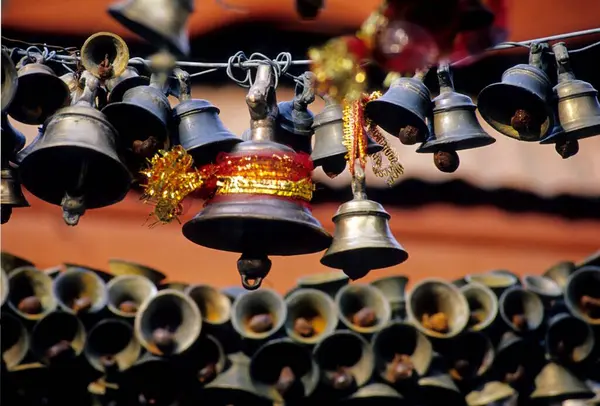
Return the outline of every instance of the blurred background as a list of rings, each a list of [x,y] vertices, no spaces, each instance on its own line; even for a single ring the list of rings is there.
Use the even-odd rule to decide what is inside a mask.
[[[409,253],[409,260],[398,267],[372,272],[366,280],[393,274],[405,274],[414,281],[426,276],[452,277],[501,267],[521,274],[541,272],[560,260],[579,260],[600,248],[600,136],[580,141],[580,154],[563,161],[550,145],[519,142],[494,132],[480,120],[498,142],[488,147],[461,152],[461,167],[453,174],[443,174],[434,167],[431,154],[421,154],[391,138],[405,168],[405,175],[390,189],[381,178],[368,174],[369,197],[382,203],[392,217],[390,225],[395,236]],[[2,227],[2,250],[27,258],[42,269],[66,261],[103,270],[109,258],[123,258],[165,271],[170,281],[201,282],[221,287],[240,283],[236,268],[237,254],[219,252],[197,246],[183,237],[179,223],[149,229],[144,223],[151,208],[143,205],[135,191],[117,205],[87,212],[76,228],[64,225],[60,208],[43,202],[26,192],[31,208],[14,210],[11,221]],[[291,52],[295,59],[305,59],[307,49],[337,35],[354,32],[380,1],[326,0],[326,8],[315,21],[303,22],[297,17],[292,0],[196,0],[189,27],[192,45],[191,60],[223,62],[237,51],[261,52],[273,58],[281,51]],[[3,45],[27,47],[14,40],[80,47],[88,36],[97,31],[112,31],[127,40],[132,56],[148,56],[153,49],[117,24],[106,12],[111,0],[6,0],[1,3]],[[596,0],[508,0],[509,41],[519,41],[600,26],[600,3]],[[247,89],[238,88],[222,71],[196,78],[192,97],[208,99],[221,109],[221,118],[229,129],[240,136],[250,123],[244,97]],[[527,49],[516,48],[487,54],[485,58],[454,73],[456,89],[475,97],[484,86],[499,80],[503,71],[514,64],[527,62]],[[329,180],[320,169],[314,174],[319,183],[313,205],[313,214],[333,233],[332,217],[339,204],[351,198],[348,173]],[[299,276],[328,270],[318,262],[322,253],[298,257],[276,257],[265,285],[283,292],[292,287]],[[572,56],[574,74],[600,88],[600,46]],[[292,83],[282,79],[277,95],[279,102],[293,98]],[[201,209],[202,201],[190,201],[180,221],[185,222]],[[566,41],[569,46],[580,47],[599,40],[600,36],[587,36]],[[30,140],[38,133],[36,128],[11,121]],[[310,108],[317,114],[324,105],[319,99]],[[297,66],[292,73],[303,72]]]

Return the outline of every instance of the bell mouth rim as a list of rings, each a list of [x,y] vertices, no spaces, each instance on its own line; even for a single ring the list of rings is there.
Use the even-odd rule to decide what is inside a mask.
[[[382,330],[390,322],[392,315],[391,306],[383,294],[376,288],[369,284],[348,284],[340,289],[335,295],[334,302],[339,310],[338,313],[339,319],[349,330],[359,334],[373,334]],[[376,304],[379,311],[374,308],[377,317],[376,322],[373,326],[365,327],[359,326],[353,323],[350,315],[346,315],[341,309],[341,305],[345,295],[360,294],[362,291],[375,297]],[[369,305],[365,302],[363,308]]]
[[[128,319],[134,319],[136,315],[137,311],[132,313],[123,311],[119,309],[119,303],[114,303],[111,299],[111,292],[115,285],[122,283],[129,280],[138,281],[146,285],[149,294],[147,298],[156,295],[158,292],[156,285],[148,278],[142,275],[130,274],[123,274],[119,275],[115,275],[111,280],[106,283],[107,299],[106,306],[110,312],[120,317]],[[141,301],[137,306],[141,305]]]
[[[39,321],[49,314],[57,310],[59,303],[54,293],[53,288],[54,282],[52,278],[43,271],[36,268],[33,266],[23,266],[15,268],[7,275],[6,286],[4,287],[6,294],[5,304],[19,317],[27,321]],[[36,281],[29,279],[30,284],[37,284],[41,281],[46,289],[43,294],[48,296],[44,303],[40,312],[32,314],[21,311],[18,307],[19,301],[25,298],[25,296],[16,298],[11,296],[11,291],[10,287],[11,283],[14,279],[23,275],[27,278],[27,274],[33,274]],[[41,300],[38,296],[34,295]]]
[[[593,275],[596,274],[600,275],[600,267],[591,265],[587,265],[582,267],[578,269],[569,276],[566,283],[564,288],[565,296],[565,304],[570,313],[575,317],[576,317],[591,325],[596,326],[600,326],[600,318],[593,318],[583,312],[578,304],[573,302],[570,298],[569,294],[573,286],[571,286],[579,275],[584,275],[589,274]]]
[[[426,141],[420,146],[416,150],[417,153],[432,153],[449,150],[454,151],[459,151],[484,147],[495,143],[496,139],[484,132],[483,133],[479,133],[460,135],[450,135],[443,138],[437,138]]]
[[[542,326],[544,319],[544,306],[542,300],[539,295],[520,286],[512,286],[504,291],[498,300],[499,310],[499,314],[502,321],[510,328],[512,332],[519,334],[525,331],[537,331]],[[528,297],[540,311],[537,320],[533,320],[531,328],[528,323],[527,329],[518,328],[511,320],[508,314],[506,313],[505,304],[510,295],[520,295],[523,297]]]
[[[581,124],[577,125],[573,128],[568,130],[569,131],[563,129],[562,131],[550,134],[544,138],[540,140],[540,144],[550,144],[557,143],[561,138],[565,138],[567,140],[576,140],[583,139],[595,136],[600,133],[600,121],[598,123],[588,126]]]
[[[124,94],[129,90],[136,87],[143,86],[149,86],[150,82],[150,78],[145,76],[139,75],[127,78],[115,85],[112,89],[108,94],[108,104],[112,104],[122,102]],[[119,89],[123,88],[124,90]],[[116,93],[116,96],[113,94]],[[122,86],[127,85],[129,86]]]
[[[367,103],[365,110],[365,114],[384,131],[396,138],[399,138],[399,131],[408,126],[412,126],[418,129],[422,139],[427,139],[430,135],[430,130],[428,126],[425,122],[420,120],[420,116],[415,109],[410,108],[394,104],[385,100],[377,99]],[[389,110],[393,108],[399,108],[410,114],[402,114],[403,118],[388,125],[381,120],[381,117],[389,117],[393,116]],[[381,107],[378,106],[386,106],[384,108],[388,112],[373,113],[374,108],[378,107],[377,112]],[[399,121],[403,122],[404,126],[400,124],[396,130],[396,125]],[[374,107],[369,108],[370,104]],[[383,126],[378,122],[382,122]],[[429,109],[431,112],[431,107]]]
[[[467,300],[469,306],[469,310],[472,311],[468,298],[465,292],[471,290],[471,289],[483,292],[490,298],[491,306],[489,313],[485,319],[471,326],[467,325],[467,331],[477,333],[485,330],[493,324],[499,313],[499,305],[497,296],[490,287],[478,282],[469,282],[459,288]]]
[[[157,129],[144,138],[140,137],[142,141],[147,139],[151,136],[156,135],[156,138],[161,141],[166,139],[168,134],[167,123],[157,116],[150,110],[144,106],[126,101],[117,102],[108,104],[100,112],[105,115],[106,120],[110,123],[112,128],[114,128],[117,135],[116,139],[120,140],[122,142],[125,140],[137,140],[138,138],[129,134],[126,130],[131,122],[129,118],[122,117],[122,114],[118,114],[123,107],[130,108],[135,111],[136,115],[141,113],[146,115],[145,119],[150,121],[149,127]],[[119,124],[114,124],[116,122]]]
[[[231,323],[234,330],[244,338],[254,341],[260,341],[270,337],[277,333],[283,329],[287,318],[287,307],[283,298],[277,291],[269,288],[261,288],[261,289],[249,292],[237,298],[232,305],[231,310]],[[239,320],[244,315],[243,308],[247,301],[252,299],[252,296],[265,297],[267,294],[276,306],[271,313],[281,313],[272,327],[272,328],[265,332],[259,333],[254,332],[244,326],[244,320]],[[242,311],[238,311],[241,307]]]
[[[91,366],[98,371],[103,372],[106,370],[101,364],[99,359],[102,354],[100,351],[95,351],[90,348],[88,344],[93,333],[97,333],[96,328],[100,327],[100,328],[104,327],[108,324],[117,324],[121,327],[127,329],[130,334],[130,339],[126,346],[116,353],[111,354],[114,358],[120,372],[125,370],[136,362],[143,348],[136,338],[132,325],[125,320],[117,319],[104,319],[99,322],[93,327],[89,331],[86,338],[86,344],[84,348],[83,354],[88,360]],[[123,358],[133,352],[136,356],[126,362],[123,362]]]
[[[96,298],[92,301],[91,306],[87,312],[90,314],[96,314],[103,310],[106,305],[108,300],[108,296],[106,288],[106,284],[102,278],[99,275],[92,271],[84,268],[71,268],[59,273],[53,281],[52,293],[56,298],[58,306],[63,312],[72,315],[77,315],[76,311],[70,306],[62,300],[61,295],[59,295],[59,282],[66,280],[70,275],[90,275],[91,280],[93,280],[96,287]]]
[[[224,293],[212,286],[207,284],[191,284],[184,289],[184,293],[190,297],[195,303],[196,301],[193,292],[197,290],[205,290],[218,296],[223,300],[225,310],[223,315],[220,315],[219,319],[208,318],[202,310],[200,305],[197,303],[204,323],[210,326],[217,327],[223,326],[231,320],[232,312],[232,304],[228,297]]]

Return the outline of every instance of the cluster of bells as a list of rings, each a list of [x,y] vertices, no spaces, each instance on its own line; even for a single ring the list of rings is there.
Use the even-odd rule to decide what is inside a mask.
[[[590,83],[576,79],[571,69],[568,52],[564,43],[557,43],[552,46],[559,82],[553,87],[547,73],[549,49],[546,43],[531,45],[529,64],[519,64],[504,72],[501,82],[492,84],[483,89],[478,97],[476,106],[469,97],[455,92],[446,65],[437,70],[441,94],[431,101],[430,91],[423,83],[424,72],[419,72],[412,78],[398,78],[382,97],[369,103],[365,113],[380,127],[390,134],[398,137],[404,145],[422,143],[416,152],[434,154],[434,163],[439,170],[446,172],[455,172],[460,162],[456,151],[486,146],[495,142],[478,123],[475,112],[477,108],[483,119],[494,129],[504,135],[522,141],[556,145],[557,152],[565,159],[578,153],[578,140],[600,134],[600,106],[596,91]]]
[[[541,275],[517,276],[503,269],[472,275],[450,282],[435,278],[418,281],[406,292],[407,276],[384,277],[369,284],[349,284],[349,278],[339,271],[303,277],[284,297],[269,288],[248,292],[239,288],[216,289],[207,285],[164,283],[165,275],[142,265],[120,260],[109,260],[108,273],[68,263],[48,270],[38,270],[28,260],[2,253],[2,318],[2,397],[7,404],[150,405],[275,405],[341,404],[348,405],[545,405],[582,406],[600,403],[600,335],[600,251],[581,262],[560,262]]]

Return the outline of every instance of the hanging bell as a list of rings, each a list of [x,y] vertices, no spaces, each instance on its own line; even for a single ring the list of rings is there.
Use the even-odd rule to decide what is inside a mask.
[[[123,26],[157,47],[165,47],[171,52],[178,56],[187,56],[190,51],[189,39],[187,32],[187,23],[189,16],[194,10],[193,0],[126,0],[109,7],[108,13]]]
[[[29,207],[30,205],[23,194],[20,183],[16,175],[16,170],[9,164],[0,170],[0,210],[1,224],[7,223],[11,217],[13,208]]]
[[[558,101],[557,111],[558,121],[563,131],[556,131],[541,140],[541,144],[556,143],[557,152],[561,153],[561,149],[566,149],[570,153],[562,155],[571,156],[575,154],[574,150],[578,139],[600,135],[600,104],[598,100],[598,92],[590,83],[576,79],[571,69],[568,51],[565,44],[561,42],[552,46],[558,68],[558,83],[553,89]]]
[[[8,302],[8,306],[16,315],[25,320],[32,322],[38,321],[56,309],[57,305],[57,301],[52,291],[53,282],[50,276],[35,268],[28,266],[14,269],[10,274],[8,278],[9,289]]]
[[[68,105],[70,98],[69,90],[66,84],[56,75],[52,69],[43,63],[44,61],[42,56],[38,54],[32,54],[32,57],[26,56],[19,62],[18,77],[18,86],[14,97],[8,109],[8,114],[16,120],[25,124],[36,125],[43,123],[57,111],[63,107]]]
[[[86,76],[86,92],[77,104],[60,110],[44,126],[44,134],[27,153],[19,165],[19,170],[23,184],[33,195],[49,203],[62,206],[64,220],[70,226],[76,225],[86,210],[108,206],[122,200],[130,188],[131,176],[115,151],[117,135],[115,130],[102,113],[91,107],[99,80],[84,72]]]
[[[72,362],[75,358],[83,352],[87,337],[84,325],[75,315],[63,312],[56,311],[48,314],[36,323],[31,334],[32,349],[34,354],[45,364],[63,364]]]
[[[575,399],[588,399],[594,397],[594,392],[583,382],[571,372],[562,366],[553,362],[549,362],[535,378],[535,389],[530,396],[531,401],[540,402],[558,402]]]
[[[423,142],[429,137],[429,129],[425,120],[431,114],[431,96],[429,90],[423,82],[427,71],[418,71],[413,78],[400,77],[394,82],[386,93],[381,97],[368,103],[365,110],[366,115],[385,131],[394,136],[399,138],[404,145],[412,145]]]
[[[14,63],[8,54],[2,51],[1,60],[1,67],[2,71],[1,82],[1,113],[4,114],[13,100],[17,91],[18,81],[18,74]]]
[[[316,18],[319,14],[320,10],[324,8],[324,0],[296,0],[295,5],[297,14],[304,20],[312,20]]]
[[[184,224],[182,231],[187,239],[199,245],[225,251],[243,253],[237,265],[246,289],[257,289],[269,271],[271,264],[268,255],[298,255],[317,252],[326,248],[331,242],[331,236],[312,215],[309,209],[295,200],[286,200],[268,195],[250,196],[246,194],[231,194],[215,201],[210,201],[193,219]],[[252,120],[252,140],[237,144],[233,149],[234,153],[252,154],[258,152],[293,153],[292,149],[272,141],[275,137],[275,124],[277,113],[276,99],[271,68],[267,65],[259,65],[257,77],[246,98]]]
[[[565,312],[553,316],[548,322],[545,338],[545,348],[547,356],[564,365],[573,364],[578,364],[587,360],[593,353],[595,345],[595,338],[594,333],[590,325],[579,319]]]
[[[600,267],[592,266],[584,266],[572,274],[567,281],[564,292],[565,303],[568,309],[571,314],[587,323],[595,326],[600,325]]]
[[[514,66],[503,73],[501,82],[492,84],[483,89],[478,96],[478,109],[483,119],[493,128],[504,135],[523,141],[538,141],[550,132],[554,125],[554,118],[550,102],[552,98],[552,86],[549,78],[542,68],[542,58],[547,49],[548,44],[532,44],[529,57],[529,65],[522,64]]]
[[[178,97],[180,102],[173,110],[176,139],[175,144],[181,144],[192,157],[197,167],[214,162],[219,152],[229,152],[234,146],[243,141],[227,129],[219,118],[219,109],[206,100],[196,99],[191,99],[191,86],[189,74],[181,69],[175,69],[175,75],[179,81]]]
[[[30,343],[29,334],[24,324],[10,313],[2,312],[1,316],[2,322],[1,334],[2,333],[0,344],[2,353],[1,357],[6,366],[9,371],[18,366],[26,357],[30,348]]]
[[[498,298],[490,288],[480,283],[472,282],[461,287],[460,290],[467,300],[469,307],[470,314],[468,328],[471,331],[484,331],[491,327],[497,318],[499,308],[498,305]]]
[[[108,32],[98,32],[87,38],[80,50],[81,63],[85,69],[98,79],[105,80],[111,79],[121,75],[125,70],[129,62],[129,50],[124,40],[118,35]]]
[[[315,168],[321,166],[326,174],[332,178],[342,173],[346,167],[346,156],[349,152],[343,142],[344,138],[343,121],[343,111],[341,106],[328,97],[324,97],[325,101],[325,106],[323,110],[314,117],[313,130],[314,128],[314,147],[311,155]],[[375,142],[371,137],[367,135],[367,154],[373,154],[380,151],[384,148]]]
[[[542,324],[544,317],[544,307],[542,301],[537,294],[516,286],[505,291],[499,298],[499,312],[502,320],[507,326],[517,333],[537,330]]]
[[[312,128],[314,121],[314,114],[308,109],[308,105],[315,101],[315,86],[316,78],[312,72],[306,72],[298,78],[302,83],[296,83],[295,95],[292,101],[280,102],[278,106],[279,113],[277,117],[277,122],[278,128],[276,132],[276,142],[289,146],[297,152],[312,153],[312,147],[311,138],[314,132]]]
[[[287,335],[293,340],[301,344],[314,345],[326,336],[334,332],[338,324],[338,312],[334,302],[327,294],[316,289],[303,288],[299,288],[285,298],[287,309],[287,316],[285,327]]]
[[[360,334],[372,334],[382,329],[391,319],[391,309],[385,297],[378,289],[370,285],[364,284],[353,284],[346,286],[339,290],[335,298],[335,302],[339,312],[339,317],[342,324],[351,330]]]
[[[479,124],[475,113],[476,107],[468,96],[454,92],[452,79],[448,64],[442,64],[438,69],[438,78],[440,86],[440,95],[434,99],[433,118],[433,131],[428,139],[416,150],[420,153],[434,153],[434,162],[438,170],[449,173],[453,172],[459,167],[459,158],[456,151],[460,150],[477,148],[489,145],[495,142],[495,139],[488,135]]]
[[[117,316],[127,319],[133,319],[141,305],[147,300],[153,297],[157,292],[156,286],[146,277],[139,275],[121,275],[110,280],[106,286],[107,294],[107,307],[110,312]]]
[[[132,88],[140,86],[148,86],[150,83],[150,79],[145,76],[140,76],[136,68],[127,66],[123,72],[118,76],[106,81],[105,84],[109,93],[108,98],[108,103],[117,103],[122,101],[125,93]]]
[[[353,199],[341,205],[333,218],[335,229],[333,242],[321,259],[321,263],[326,266],[342,270],[353,280],[364,277],[370,270],[390,267],[401,263],[407,260],[408,254],[404,249],[395,239],[389,227],[390,216],[379,203],[367,199],[364,169],[360,165],[356,165],[356,172],[352,182]]]
[[[408,277],[401,275],[393,275],[395,276],[383,277],[371,282],[371,285],[380,290],[386,298],[392,310],[392,318],[397,320],[398,319],[402,320],[406,317],[405,310],[405,289],[408,282]]]
[[[121,371],[125,370],[132,366],[138,359],[141,352],[141,347],[134,335],[131,325],[125,321],[113,319],[105,319],[97,323],[89,332],[84,350],[84,354],[90,365],[98,371],[106,373],[112,370]]]

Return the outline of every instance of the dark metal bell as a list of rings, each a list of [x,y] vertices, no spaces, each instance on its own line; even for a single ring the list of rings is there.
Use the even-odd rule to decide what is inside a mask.
[[[600,267],[592,266],[585,266],[572,273],[567,281],[564,292],[565,303],[571,314],[591,325],[600,325]]]
[[[176,128],[176,139],[174,143],[182,145],[193,158],[197,167],[214,162],[219,152],[229,152],[234,146],[242,141],[225,127],[219,117],[220,110],[208,101],[199,99],[191,99],[191,86],[189,74],[176,68],[176,76],[180,79],[179,92],[180,103],[173,109],[174,121]]]
[[[408,259],[408,253],[395,239],[389,227],[390,216],[379,203],[367,199],[365,177],[363,169],[357,164],[356,173],[352,182],[353,199],[341,205],[333,218],[335,226],[334,238],[332,243],[321,259],[323,265],[334,268],[341,269],[353,280],[363,277],[371,270],[390,267],[402,263]]]
[[[334,302],[329,295],[316,289],[304,288],[299,288],[285,298],[287,309],[287,316],[285,326],[286,332],[289,337],[296,342],[307,345],[313,345],[320,341],[326,336],[334,332],[338,324],[338,311]]]
[[[391,319],[391,308],[384,295],[376,288],[370,285],[364,284],[352,284],[344,287],[338,291],[335,298],[335,302],[339,312],[339,318],[343,325],[354,332],[361,334],[372,334],[382,329]]]
[[[1,67],[2,71],[1,82],[1,111],[3,115],[10,105],[17,91],[18,83],[18,74],[14,63],[8,54],[2,51],[1,56]]]
[[[598,250],[593,253],[582,260],[577,262],[576,267],[578,269],[584,267],[591,266],[600,267],[600,250]]]
[[[116,319],[105,319],[95,324],[89,332],[84,350],[84,354],[90,365],[98,371],[105,373],[112,369],[119,371],[125,370],[134,364],[139,358],[141,351],[141,346],[135,337],[131,325],[125,321]]]
[[[8,165],[0,170],[0,200],[1,220],[1,224],[5,224],[10,219],[13,208],[21,208],[30,206],[22,192],[21,185],[16,175],[16,170],[9,165]]]
[[[33,352],[39,360],[46,364],[70,362],[77,356],[83,352],[87,336],[84,325],[75,315],[58,311],[56,311],[48,314],[36,323],[31,333],[31,345]]]
[[[437,73],[440,86],[440,94],[434,100],[432,132],[427,140],[416,151],[420,153],[434,153],[434,161],[439,169],[445,172],[452,172],[457,169],[459,162],[455,151],[482,147],[494,143],[495,139],[487,134],[478,122],[475,112],[476,108],[470,97],[454,92],[449,65],[440,65]],[[438,153],[451,153],[455,162],[449,166],[439,163]]]
[[[273,400],[277,404],[292,402],[310,397],[315,390],[319,382],[319,370],[309,350],[287,338],[272,340],[260,347],[252,357],[249,368],[251,380],[258,393]]]
[[[564,43],[557,43],[552,46],[558,68],[558,83],[553,89],[558,101],[558,120],[565,134],[554,133],[541,140],[542,144],[557,142],[557,138],[563,138],[575,140],[600,135],[600,104],[598,100],[598,92],[590,83],[576,79],[571,69],[568,52]]]
[[[429,337],[445,339],[452,338],[458,335],[467,327],[469,319],[469,305],[464,295],[456,286],[443,280],[435,278],[428,278],[419,282],[409,291],[406,306],[408,319],[422,332]]]
[[[346,156],[349,152],[343,142],[344,137],[343,128],[343,114],[342,107],[329,98],[325,98],[325,106],[323,110],[314,117],[313,130],[314,128],[314,147],[311,155],[315,168],[321,166],[326,174],[332,178],[342,173],[346,167]],[[380,151],[384,148],[375,142],[372,138],[367,135],[367,154],[373,154]]]
[[[578,364],[587,360],[593,353],[596,342],[594,333],[590,325],[579,319],[567,313],[559,313],[551,318],[548,322],[545,338],[545,348],[547,356],[564,365],[574,364]]]
[[[108,7],[108,13],[122,25],[147,41],[157,47],[167,47],[169,51],[179,56],[188,56],[190,49],[187,28],[187,23],[189,16],[194,10],[193,0],[127,0]]]
[[[107,307],[110,312],[117,316],[130,320],[134,318],[142,303],[154,296],[157,292],[157,288],[152,281],[145,277],[140,275],[120,275],[110,280],[106,287],[108,299],[107,300]]]
[[[446,404],[458,405],[465,401],[459,389],[453,380],[449,369],[444,360],[437,352],[432,359],[432,363],[426,377],[423,377],[418,380],[418,385],[420,389],[420,401],[426,404],[437,405]]]
[[[44,123],[46,120],[61,108],[68,105],[70,100],[70,95],[68,87],[54,72],[51,68],[42,63],[38,63],[36,58],[36,62],[24,64],[18,69],[18,86],[14,97],[11,104],[8,109],[8,114],[16,120],[25,124],[36,125]]]
[[[566,368],[556,363],[550,361],[535,378],[535,390],[531,393],[530,398],[533,401],[559,402],[574,399],[588,399],[594,397],[594,393],[589,387]]]
[[[8,305],[14,314],[27,321],[38,321],[56,309],[57,305],[57,301],[53,293],[53,283],[52,278],[45,273],[33,267],[28,266],[14,269],[8,276]]]
[[[394,389],[387,385],[379,383],[372,383],[359,389],[348,398],[341,400],[339,404],[346,406],[396,406],[403,403],[404,397]]]
[[[472,383],[486,375],[492,366],[495,359],[495,351],[494,346],[486,333],[470,331],[459,336],[450,343],[449,350],[446,355],[446,359],[449,363],[451,367],[450,372],[454,380],[458,382],[459,386],[464,387],[470,386]]]
[[[398,78],[383,96],[368,103],[365,111],[366,115],[384,130],[393,136],[398,137],[403,144],[410,145],[420,142],[424,142],[429,136],[429,129],[426,123],[426,118],[431,114],[431,95],[423,80],[427,71],[416,72],[414,78]]]
[[[92,271],[81,268],[71,268],[59,274],[54,280],[52,287],[53,294],[62,310],[71,314],[93,313],[97,313],[101,311],[105,308],[107,301],[107,294],[106,285],[102,278]]]
[[[522,64],[514,66],[503,73],[501,82],[492,84],[483,89],[478,96],[478,109],[483,119],[496,130],[505,135],[523,141],[538,141],[550,132],[554,126],[554,119],[550,102],[552,98],[552,85],[549,78],[542,69],[542,53],[547,44],[532,44],[528,65]]]
[[[104,114],[91,107],[95,94],[93,87],[88,88],[77,104],[60,110],[44,124],[43,134],[27,152],[20,162],[19,169],[23,185],[35,196],[49,203],[62,206],[64,221],[70,225],[76,225],[86,209],[100,208],[119,202],[127,195],[131,181],[131,176],[117,154],[116,149],[117,134],[114,128],[107,120]],[[90,75],[86,80],[87,86],[97,86],[99,81]]]
[[[515,286],[503,292],[499,299],[499,312],[502,320],[507,326],[517,333],[520,333],[537,330],[542,324],[544,317],[544,306],[542,301],[536,293],[524,289],[521,287]]]
[[[492,290],[483,284],[472,282],[460,288],[461,291],[467,300],[470,312],[469,329],[471,331],[483,331],[491,327],[497,317],[499,308],[498,305],[498,298]]]
[[[387,299],[392,311],[392,319],[405,319],[405,289],[409,279],[405,276],[401,275],[396,275],[378,279],[372,282],[371,285],[379,289]]]
[[[132,88],[140,86],[148,86],[150,83],[150,79],[145,76],[140,76],[136,68],[128,66],[123,72],[123,73],[116,77],[106,81],[106,87],[109,92],[108,99],[108,103],[114,103],[121,102],[125,93]]]
[[[119,259],[109,259],[109,272],[113,275],[117,276],[126,275],[138,275],[147,278],[155,284],[159,284],[166,279],[166,275],[159,271],[150,267],[136,263]]]
[[[1,339],[1,343],[2,359],[9,371],[18,366],[26,357],[30,349],[29,334],[24,324],[17,318],[7,312],[2,312],[1,316],[2,320]]]

